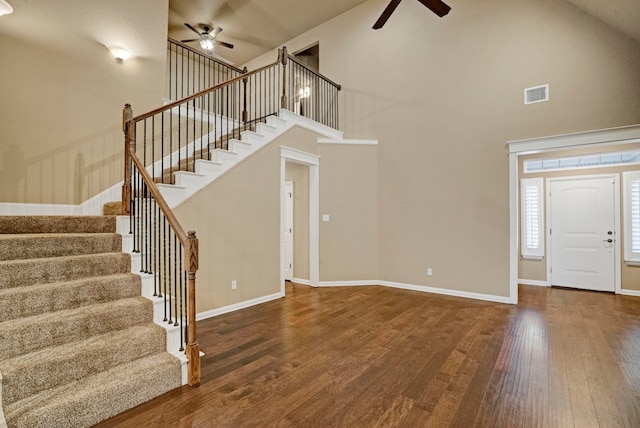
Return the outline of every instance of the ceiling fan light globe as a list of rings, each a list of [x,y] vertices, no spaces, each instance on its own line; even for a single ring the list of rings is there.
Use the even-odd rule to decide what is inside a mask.
[[[9,3],[4,0],[0,0],[0,16],[7,14],[11,14],[13,12],[13,8],[12,7]]]
[[[202,34],[199,42],[202,49],[206,52],[212,52],[214,48],[214,37],[207,33],[203,34]]]

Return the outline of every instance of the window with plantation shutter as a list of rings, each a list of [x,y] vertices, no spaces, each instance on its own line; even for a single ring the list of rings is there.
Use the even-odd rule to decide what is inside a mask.
[[[521,179],[521,254],[523,258],[541,259],[544,255],[544,229],[543,198],[543,178],[533,178],[531,179]]]
[[[625,234],[624,238],[625,244],[625,261],[631,263],[640,263],[640,171],[624,172],[624,184],[625,188],[624,199]]]

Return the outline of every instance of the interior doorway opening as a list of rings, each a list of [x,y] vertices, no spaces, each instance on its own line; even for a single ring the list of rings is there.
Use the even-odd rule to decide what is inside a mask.
[[[281,147],[280,208],[280,253],[281,275],[281,294],[285,295],[285,282],[289,275],[294,282],[319,287],[319,156],[286,147]],[[292,272],[287,272],[287,261],[292,259],[286,254],[285,234],[287,227],[287,181],[293,181],[293,213]]]

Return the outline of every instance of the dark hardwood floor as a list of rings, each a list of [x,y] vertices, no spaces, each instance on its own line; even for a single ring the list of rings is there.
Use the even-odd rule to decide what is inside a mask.
[[[296,284],[288,285],[285,298],[197,323],[203,352],[201,385],[194,388],[185,386],[102,423],[101,427],[536,427],[640,427],[640,298],[573,290],[520,286],[520,305],[504,305],[380,287],[312,288]]]

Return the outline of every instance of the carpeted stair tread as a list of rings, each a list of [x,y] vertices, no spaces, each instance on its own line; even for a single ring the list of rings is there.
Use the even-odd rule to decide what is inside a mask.
[[[131,361],[166,350],[166,333],[163,328],[152,323],[148,323],[91,337],[85,340],[42,350],[26,355],[22,355],[0,362],[0,371],[2,373],[3,405],[11,404],[43,390],[74,381]]]
[[[131,272],[131,260],[129,255],[124,253],[104,253],[97,254],[18,260],[0,261],[0,289],[63,281],[69,281],[86,277],[93,277]]]
[[[141,295],[141,283],[140,276],[132,273],[119,274],[99,277],[85,278],[72,281],[33,285],[26,287],[17,287],[5,289],[0,289],[0,321],[4,321],[62,310],[133,297]]]
[[[26,234],[37,233],[115,233],[116,229],[116,221],[115,217],[109,216],[0,216],[0,234],[13,234],[22,233]]]
[[[120,235],[113,233],[90,234],[86,233],[64,233],[62,234],[0,234],[0,261],[11,260],[66,256],[86,254],[108,253],[122,251],[122,239]]]
[[[99,422],[156,397],[181,385],[180,363],[178,359],[165,352],[142,358],[120,366],[56,388],[47,390],[4,407],[9,428],[37,428],[41,427],[72,428],[89,427]]]
[[[104,204],[103,207],[103,215],[106,216],[114,216],[123,215],[122,206],[122,202],[120,201],[112,201],[114,202],[109,202]]]
[[[102,334],[134,325],[148,322],[153,319],[153,310],[151,301],[143,297],[135,297],[99,304],[70,309],[7,321],[0,323],[0,360],[30,353],[48,347],[61,345],[87,339],[93,335]]]

